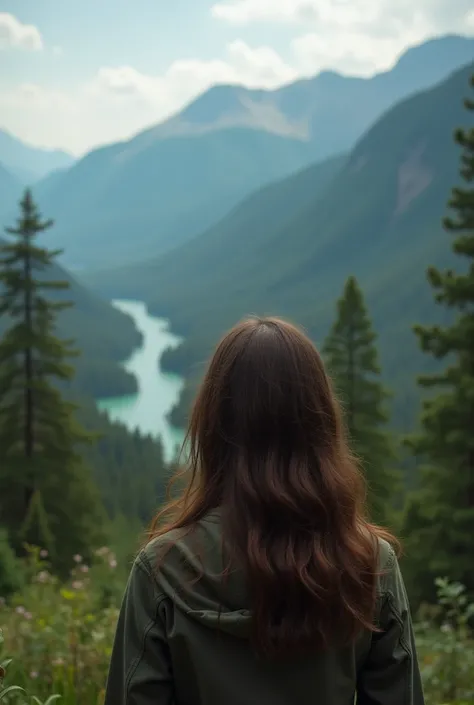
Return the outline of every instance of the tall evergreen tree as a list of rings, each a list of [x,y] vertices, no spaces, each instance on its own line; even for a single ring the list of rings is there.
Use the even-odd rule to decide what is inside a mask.
[[[353,449],[361,461],[367,478],[369,493],[369,506],[372,518],[378,522],[391,523],[393,505],[397,488],[396,475],[393,468],[394,452],[390,436],[386,428],[388,417],[385,406],[389,395],[384,389],[380,380],[380,371],[374,333],[361,290],[353,275],[346,282],[343,294],[337,304],[337,317],[323,348],[327,364],[344,407],[347,429]]]
[[[57,315],[72,303],[60,300],[58,293],[70,286],[64,281],[49,281],[46,277],[59,253],[39,246],[35,241],[37,236],[52,227],[53,223],[41,219],[30,192],[26,191],[20,205],[21,213],[16,227],[5,229],[13,241],[0,245],[0,316],[7,318],[7,329],[0,342],[0,523],[9,530],[12,542],[17,551],[25,541],[46,548],[60,569],[70,562],[72,553],[87,553],[101,522],[101,507],[88,470],[83,464],[78,448],[90,439],[74,419],[75,407],[61,395],[57,384],[72,379],[75,370],[66,362],[68,358],[77,354],[71,347],[71,341],[61,341],[56,334]]]
[[[423,557],[423,567],[433,577],[440,574],[465,583],[470,589],[474,589],[474,186],[474,127],[456,130],[455,141],[462,149],[460,174],[465,183],[463,187],[454,188],[448,205],[453,214],[444,220],[446,231],[453,236],[452,247],[455,254],[463,258],[459,271],[429,268],[428,279],[435,292],[435,300],[453,311],[452,323],[446,326],[419,326],[415,328],[422,350],[438,359],[448,359],[448,366],[438,374],[420,377],[421,386],[440,390],[439,394],[425,401],[422,419],[422,432],[411,443],[416,454],[426,463],[422,469],[420,493],[411,503],[407,516],[407,532],[412,533],[413,557],[415,564]],[[466,100],[466,109],[474,112],[474,101]],[[474,89],[474,75],[470,83]]]

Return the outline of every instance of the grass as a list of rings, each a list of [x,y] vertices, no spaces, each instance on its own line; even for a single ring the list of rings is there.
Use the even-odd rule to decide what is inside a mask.
[[[128,567],[118,565],[114,554],[107,546],[96,552],[93,565],[85,565],[80,555],[73,557],[69,580],[63,585],[48,571],[47,554],[31,548],[25,563],[27,582],[21,593],[0,604],[0,623],[3,629],[0,644],[0,700],[2,705],[49,705],[57,701],[62,705],[102,705],[108,666],[121,596]],[[427,705],[467,705],[474,701],[474,639],[468,623],[474,615],[474,604],[470,603],[462,586],[445,580],[437,580],[439,601],[435,607],[423,607],[415,626]],[[2,689],[2,668],[5,681]]]

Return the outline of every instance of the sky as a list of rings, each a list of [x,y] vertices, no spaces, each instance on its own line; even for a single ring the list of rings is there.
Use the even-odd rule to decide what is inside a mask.
[[[390,68],[405,49],[434,36],[450,33],[474,35],[474,0],[0,0],[0,126],[32,144],[50,148],[62,148],[78,156],[98,145],[125,139],[142,129],[165,119],[214,83],[236,83],[251,87],[273,88],[327,68],[362,77]]]

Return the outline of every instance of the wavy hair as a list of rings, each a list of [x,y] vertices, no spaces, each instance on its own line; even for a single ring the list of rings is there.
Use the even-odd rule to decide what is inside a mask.
[[[396,545],[396,539],[387,531],[370,523],[366,516],[366,490],[363,476],[348,446],[341,410],[319,353],[307,336],[294,325],[277,318],[251,318],[239,323],[221,340],[212,358],[194,404],[187,433],[188,459],[180,494],[159,513],[150,527],[150,539],[174,529],[190,529],[216,507],[221,509],[223,541],[229,556],[243,569],[250,590],[254,644],[259,652],[273,656],[328,647],[355,639],[362,630],[377,631],[375,620],[379,543],[381,537]]]

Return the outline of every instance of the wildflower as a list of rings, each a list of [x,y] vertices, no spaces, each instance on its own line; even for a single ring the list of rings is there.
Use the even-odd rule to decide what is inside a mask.
[[[73,581],[71,585],[74,590],[80,590],[83,588],[84,584],[82,581],[76,580],[77,581]]]
[[[17,608],[16,606],[15,612],[22,615],[26,612],[25,608],[22,606],[18,606]]]
[[[84,573],[88,573],[89,571],[89,566],[88,566],[84,564],[80,566],[80,571]]]
[[[25,611],[23,615],[26,620],[31,620],[33,615],[31,614],[33,613]]]
[[[64,665],[64,660],[62,657],[58,657],[54,659],[53,658],[52,664],[53,666],[58,667]]]
[[[36,679],[38,676],[38,672],[34,671],[32,671],[30,672],[30,676],[32,679]]]
[[[74,562],[79,563],[81,563],[83,559],[81,555],[77,554],[73,556],[73,558]]]
[[[110,568],[115,569],[117,566],[117,562],[115,558],[114,558],[110,560],[109,563]]]
[[[95,555],[99,557],[103,557],[109,553],[110,551],[110,549],[108,547],[104,546],[95,551]]]
[[[42,549],[40,552],[40,557],[44,559],[48,557],[48,551],[46,549]]]
[[[51,576],[50,575],[48,571],[42,571],[36,575],[36,581],[43,584],[48,582]]]

